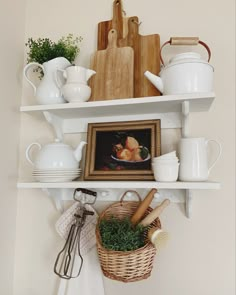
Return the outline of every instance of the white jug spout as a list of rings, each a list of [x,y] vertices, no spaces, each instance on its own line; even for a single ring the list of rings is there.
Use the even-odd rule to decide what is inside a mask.
[[[96,75],[96,71],[89,69],[87,69],[86,72],[86,81],[88,81],[95,73]]]
[[[88,142],[83,141],[81,142],[80,143],[74,152],[75,159],[76,159],[78,163],[81,161],[82,156],[82,152],[83,148],[87,143]]]
[[[146,70],[144,74],[147,79],[162,93],[163,93],[164,87],[162,79],[158,76],[155,75],[148,71],[147,72]]]

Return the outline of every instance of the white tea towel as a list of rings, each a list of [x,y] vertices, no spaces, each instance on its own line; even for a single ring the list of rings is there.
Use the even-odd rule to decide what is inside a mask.
[[[82,256],[86,254],[96,243],[96,237],[95,233],[97,220],[98,215],[91,205],[85,205],[86,210],[88,210],[94,212],[94,215],[87,215],[86,218],[85,223],[82,228],[81,232],[80,241],[80,248],[81,254]],[[76,201],[73,205],[62,214],[56,223],[55,228],[56,226],[56,230],[61,237],[66,240],[67,237],[69,233],[71,226],[75,221],[76,219],[74,215],[78,211],[80,207],[80,203]]]
[[[103,282],[103,277],[98,258],[96,247],[94,247],[85,255],[83,266],[80,274],[78,278],[70,279],[71,280],[60,279],[59,289],[57,295],[95,295],[93,294],[100,295],[105,295],[104,287]]]

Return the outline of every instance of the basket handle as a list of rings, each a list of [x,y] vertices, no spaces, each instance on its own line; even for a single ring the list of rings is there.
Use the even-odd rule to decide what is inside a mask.
[[[130,192],[131,193],[135,193],[139,200],[140,203],[142,201],[141,197],[137,191],[133,190],[128,190],[124,192],[120,200],[120,203],[122,207],[124,200],[124,196],[125,198],[126,194]]]
[[[162,56],[162,50],[164,46],[168,44],[173,45],[185,45],[189,46],[192,45],[196,45],[200,44],[205,47],[208,53],[208,62],[210,61],[211,55],[211,51],[208,45],[202,41],[197,37],[171,37],[170,40],[166,41],[161,47],[160,52],[160,59],[162,64],[164,65],[164,62]]]

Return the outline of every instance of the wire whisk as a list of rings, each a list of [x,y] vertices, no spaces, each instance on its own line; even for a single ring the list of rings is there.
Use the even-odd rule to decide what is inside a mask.
[[[97,193],[86,189],[77,188],[74,192],[73,197],[75,201],[79,202],[79,206],[78,210],[74,215],[74,222],[71,226],[68,236],[64,245],[62,249],[58,254],[54,266],[54,272],[61,278],[68,279],[75,278],[79,276],[83,265],[83,258],[81,254],[80,247],[80,242],[81,232],[84,224],[88,215],[92,215],[95,213],[86,209],[86,205],[91,205],[95,203],[97,195]],[[78,195],[78,191],[80,194]]]

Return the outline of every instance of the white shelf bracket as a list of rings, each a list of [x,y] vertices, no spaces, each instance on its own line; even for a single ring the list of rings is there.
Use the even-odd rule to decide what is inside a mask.
[[[193,199],[192,194],[192,190],[188,189],[186,189],[185,200],[185,206],[186,214],[187,218],[191,218],[192,214],[192,201]]]
[[[189,119],[190,107],[189,101],[185,101],[183,102],[182,103],[182,137],[188,137],[190,133],[189,123]]]
[[[51,124],[54,130],[56,137],[57,138],[61,141],[63,141],[63,123],[64,123],[63,119],[48,111],[44,111],[43,113],[45,118],[47,121],[47,122]]]
[[[51,198],[55,205],[56,209],[62,213],[64,212],[63,200],[65,200],[69,198],[69,195],[72,200],[72,197],[74,189],[63,188],[43,188],[42,191],[44,192]]]

